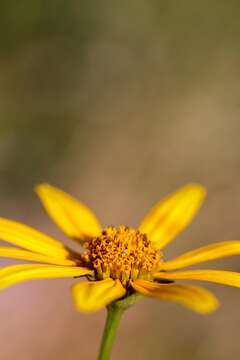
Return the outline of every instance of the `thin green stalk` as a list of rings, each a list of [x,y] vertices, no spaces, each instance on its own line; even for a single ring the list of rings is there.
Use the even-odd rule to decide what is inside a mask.
[[[114,304],[107,306],[107,317],[101,344],[98,360],[109,360],[110,358],[110,354],[112,349],[113,343],[119,323],[122,315],[125,309],[122,307],[117,306]]]

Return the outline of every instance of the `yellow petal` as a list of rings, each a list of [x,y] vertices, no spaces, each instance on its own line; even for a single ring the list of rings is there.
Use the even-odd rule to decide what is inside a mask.
[[[70,266],[76,265],[76,261],[68,259],[60,259],[47,256],[40,254],[34,253],[27,250],[18,249],[9,247],[6,247],[0,246],[0,257],[10,258],[26,260],[27,261],[31,261],[42,262],[50,264]]]
[[[0,289],[3,289],[9,287],[14,284],[29,280],[43,279],[58,278],[62,278],[75,277],[87,275],[93,273],[88,269],[79,267],[61,266],[40,265],[36,264],[35,265],[31,264],[24,265],[15,265],[7,267],[0,269]]]
[[[151,210],[144,219],[139,228],[142,233],[146,233],[157,248],[161,249],[166,245],[189,225],[203,201],[206,191],[201,185],[191,184],[181,188],[176,192],[168,196]]]
[[[186,253],[172,260],[163,262],[161,266],[161,270],[171,270],[183,268],[189,266],[200,263],[224,257],[236,255],[240,255],[240,241],[226,241],[202,247]]]
[[[64,246],[61,242],[56,240],[51,237],[44,234],[30,227],[20,223],[6,219],[0,217],[0,240],[8,242],[26,249],[35,252],[52,257],[64,259],[68,257],[70,253]]]
[[[99,281],[81,282],[77,284],[72,287],[72,293],[75,305],[78,310],[84,312],[92,312],[96,311],[109,304],[113,301],[119,299],[125,295],[126,291],[119,280],[114,280],[109,278],[105,280]]]
[[[218,307],[219,303],[215,296],[207,290],[201,287],[189,285],[173,284],[160,284],[139,279],[137,279],[132,283],[133,288],[140,293],[146,296],[155,297],[160,299],[179,303],[193,310],[202,314],[206,314],[214,311]]]
[[[240,273],[228,271],[213,270],[209,270],[206,269],[202,270],[189,270],[189,271],[169,273],[165,272],[159,272],[156,274],[154,274],[154,277],[158,279],[181,280],[196,280],[212,282],[227,285],[236,287],[240,287]]]
[[[40,198],[45,208],[49,215],[52,219],[66,235],[70,237],[75,239],[82,240],[98,235],[101,230],[101,228],[94,214],[84,205],[79,202],[71,196],[63,191],[48,184],[41,184],[36,187],[36,191]]]

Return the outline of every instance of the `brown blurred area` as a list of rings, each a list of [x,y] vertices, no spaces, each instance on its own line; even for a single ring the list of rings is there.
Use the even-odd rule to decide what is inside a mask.
[[[239,94],[240,60],[240,9],[238,1],[173,1],[169,2],[140,0],[115,2],[107,1],[103,2],[4,0],[0,2],[0,194],[1,198],[0,215],[24,222],[65,241],[64,237],[45,215],[33,191],[34,184],[45,181],[65,189],[90,206],[104,225],[128,224],[135,227],[150,207],[164,195],[189,182],[200,182],[208,188],[208,198],[197,219],[187,231],[166,248],[165,257],[169,258],[187,250],[216,241],[240,238],[240,98]],[[96,359],[105,315],[104,311],[91,315],[78,314],[73,307],[69,288],[71,280],[50,280],[25,283],[2,292],[0,298],[0,360],[14,360]],[[112,359],[144,359],[225,360],[239,357],[240,292],[236,289],[210,285],[222,302],[221,309],[207,317],[194,314],[177,305],[146,299],[130,309],[123,319],[113,353]],[[211,263],[208,267],[240,271],[239,257]],[[11,262],[1,259],[1,267]]]

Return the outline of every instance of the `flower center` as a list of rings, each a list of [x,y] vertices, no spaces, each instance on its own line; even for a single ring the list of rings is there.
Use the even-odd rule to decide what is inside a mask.
[[[108,227],[104,229],[99,237],[94,238],[85,245],[88,251],[82,258],[94,267],[96,279],[100,279],[111,278],[120,280],[124,286],[127,286],[129,281],[139,278],[151,279],[153,271],[159,268],[161,260],[161,253],[153,247],[146,234],[142,234],[137,230],[123,226],[117,227]]]

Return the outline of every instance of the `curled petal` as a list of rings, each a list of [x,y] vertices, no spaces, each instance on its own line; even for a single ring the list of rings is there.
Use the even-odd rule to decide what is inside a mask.
[[[29,280],[43,279],[58,278],[70,278],[93,274],[89,269],[79,267],[61,266],[55,266],[39,264],[27,264],[25,265],[15,265],[7,267],[0,269],[0,290],[11,286],[17,283],[23,282]]]
[[[79,240],[85,240],[94,236],[98,235],[101,230],[101,228],[94,214],[86,206],[79,202],[71,196],[63,191],[48,184],[41,184],[36,187],[36,191],[49,215],[52,219],[59,227],[65,234],[71,238]]]
[[[146,233],[157,248],[161,249],[166,245],[189,225],[203,201],[206,191],[201,185],[194,184],[190,184],[181,188],[174,193],[168,196],[151,210],[144,219],[139,228],[142,233]]]
[[[164,262],[161,267],[162,270],[174,270],[201,263],[212,260],[229,256],[240,255],[240,241],[225,241],[199,248],[188,252],[172,260]]]
[[[98,310],[109,304],[113,301],[118,299],[124,296],[126,292],[125,288],[124,288],[119,280],[114,280],[110,278],[109,279],[98,281],[80,282],[72,287],[72,293],[74,302],[77,309],[82,312],[93,312]]]
[[[153,275],[156,279],[181,280],[196,280],[212,282],[231,286],[236,287],[240,287],[240,273],[228,271],[213,270],[209,270],[203,269],[205,270],[192,270],[181,272],[173,272],[175,273],[168,272],[159,272]]]
[[[158,298],[162,300],[165,300],[178,303],[199,313],[203,314],[207,314],[216,310],[219,305],[217,298],[210,292],[202,287],[189,285],[173,284],[161,284],[138,279],[132,283],[133,288],[140,293],[146,296]]]

